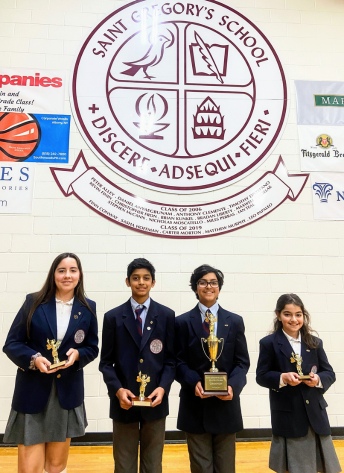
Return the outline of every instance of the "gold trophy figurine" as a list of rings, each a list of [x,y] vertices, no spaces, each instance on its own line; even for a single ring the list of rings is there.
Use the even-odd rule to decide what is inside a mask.
[[[145,390],[147,385],[150,381],[150,377],[146,374],[142,374],[141,371],[140,371],[136,379],[136,381],[140,383],[139,397],[136,396],[132,401],[132,405],[135,406],[147,407],[151,407],[152,401],[152,400],[146,397],[145,396]]]
[[[296,354],[293,351],[290,359],[291,363],[295,363],[296,361],[296,367],[299,377],[301,380],[306,379],[310,379],[310,375],[304,375],[302,371],[302,362],[303,360],[301,356]]]
[[[227,372],[219,372],[218,368],[216,368],[215,363],[221,355],[224,344],[224,338],[219,339],[215,334],[215,327],[216,317],[209,311],[207,311],[205,321],[209,323],[209,336],[207,339],[203,338],[201,340],[202,344],[202,348],[206,356],[211,362],[211,367],[209,371],[204,373],[204,394],[209,395],[227,395],[228,393]],[[204,345],[205,343],[208,347],[209,357],[205,350]],[[218,354],[218,347],[221,342],[222,345],[220,354]]]
[[[59,360],[58,355],[58,349],[61,345],[61,341],[55,341],[55,339],[51,340],[47,339],[47,349],[52,351],[53,360],[53,364],[51,364],[49,368],[50,370],[56,368],[60,366],[64,366],[66,364],[66,360],[62,361]]]

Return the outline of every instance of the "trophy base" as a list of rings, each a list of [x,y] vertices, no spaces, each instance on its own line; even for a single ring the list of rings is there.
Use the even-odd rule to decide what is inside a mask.
[[[151,407],[152,405],[152,400],[146,397],[143,399],[140,398],[140,397],[136,397],[132,399],[132,406],[147,407]]]
[[[55,363],[50,365],[49,370],[51,370],[61,366],[64,366],[65,365],[67,361],[65,360],[63,361],[59,361],[61,362]]]
[[[204,372],[204,395],[228,395],[228,380],[226,372]]]
[[[310,376],[311,375],[299,375],[299,379],[302,380],[306,380],[311,379]]]

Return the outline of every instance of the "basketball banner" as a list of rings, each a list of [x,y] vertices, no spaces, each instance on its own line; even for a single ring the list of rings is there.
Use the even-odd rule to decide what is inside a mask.
[[[25,162],[57,163],[64,164],[68,163],[69,149],[70,115],[64,115],[39,114],[17,113],[6,113],[0,112],[0,161],[18,162],[27,161]]]
[[[344,114],[344,82],[316,81],[301,81],[295,81],[297,100],[297,117],[299,140],[299,148],[301,164],[301,170],[306,171],[315,171],[344,172],[344,138],[343,134]]]

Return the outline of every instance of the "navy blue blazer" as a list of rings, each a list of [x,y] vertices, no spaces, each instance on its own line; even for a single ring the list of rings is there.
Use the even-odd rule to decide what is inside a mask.
[[[95,302],[90,300],[88,302],[94,314],[75,297],[67,331],[58,350],[60,361],[67,359],[66,353],[71,347],[79,350],[79,359],[70,367],[52,374],[45,374],[37,370],[29,369],[31,357],[38,352],[53,362],[52,351],[47,349],[47,339],[57,339],[56,303],[54,297],[47,303],[39,305],[32,317],[30,332],[30,338],[27,337],[27,328],[26,323],[29,310],[32,303],[32,294],[29,294],[14,320],[7,337],[3,350],[8,357],[18,366],[12,403],[13,409],[18,412],[31,414],[41,412],[47,404],[53,381],[55,378],[58,397],[61,407],[65,409],[72,409],[82,404],[84,397],[83,368],[98,356],[98,333]]]
[[[305,343],[301,340],[302,372],[307,375],[313,368],[320,377],[323,388],[309,387],[303,383],[296,386],[288,385],[279,389],[280,375],[284,372],[297,372],[296,363],[292,363],[290,360],[293,349],[281,329],[276,332],[260,340],[260,350],[256,373],[256,379],[258,384],[269,389],[272,430],[273,434],[289,438],[306,436],[310,425],[318,435],[330,435],[330,427],[326,410],[327,404],[322,394],[335,382],[335,374],[328,360],[321,339],[316,339],[319,343],[317,348],[308,348]]]
[[[168,407],[168,396],[175,374],[174,339],[174,325],[175,315],[173,311],[151,299],[146,319],[142,339],[138,333],[137,328],[130,300],[120,306],[109,311],[104,315],[101,356],[99,368],[106,383],[110,400],[110,418],[125,423],[136,422],[142,419],[149,421],[156,420],[167,416],[169,412]],[[150,381],[147,385],[145,395],[148,396],[156,387],[164,387],[165,393],[161,404],[153,408],[135,406],[127,410],[121,408],[116,393],[120,388],[130,389],[135,395],[139,395],[140,384],[136,381],[139,371],[150,376]]]
[[[244,323],[242,317],[219,307],[217,326],[217,338],[224,338],[224,348],[216,364],[218,370],[227,372],[228,378],[228,384],[233,388],[233,399],[229,401],[223,401],[215,397],[203,399],[195,396],[195,386],[199,380],[203,383],[204,372],[209,371],[211,364],[203,351],[201,340],[203,334],[202,321],[198,304],[194,309],[176,318],[176,345],[177,363],[176,380],[181,384],[180,395],[180,401],[177,424],[178,428],[190,433],[209,433],[216,434],[237,432],[243,428],[242,418],[239,395],[246,383],[246,375],[250,365],[245,334]]]

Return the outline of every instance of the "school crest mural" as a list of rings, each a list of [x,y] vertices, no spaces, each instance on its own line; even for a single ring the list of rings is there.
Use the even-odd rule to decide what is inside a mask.
[[[154,2],[142,0],[130,3],[112,13],[95,27],[84,43],[77,57],[73,74],[71,100],[75,120],[90,149],[112,170],[135,184],[160,192],[158,201],[149,201],[126,192],[89,165],[81,152],[72,170],[51,168],[55,179],[66,196],[74,194],[96,212],[117,223],[145,233],[173,238],[197,238],[229,232],[251,223],[272,211],[286,199],[296,200],[305,185],[307,174],[289,175],[281,158],[273,169],[240,193],[216,201],[198,205],[174,205],[173,194],[200,194],[226,187],[244,177],[259,167],[269,155],[278,141],[286,118],[288,98],[285,76],[277,54],[264,34],[248,19],[225,4],[209,0],[194,2]]]

